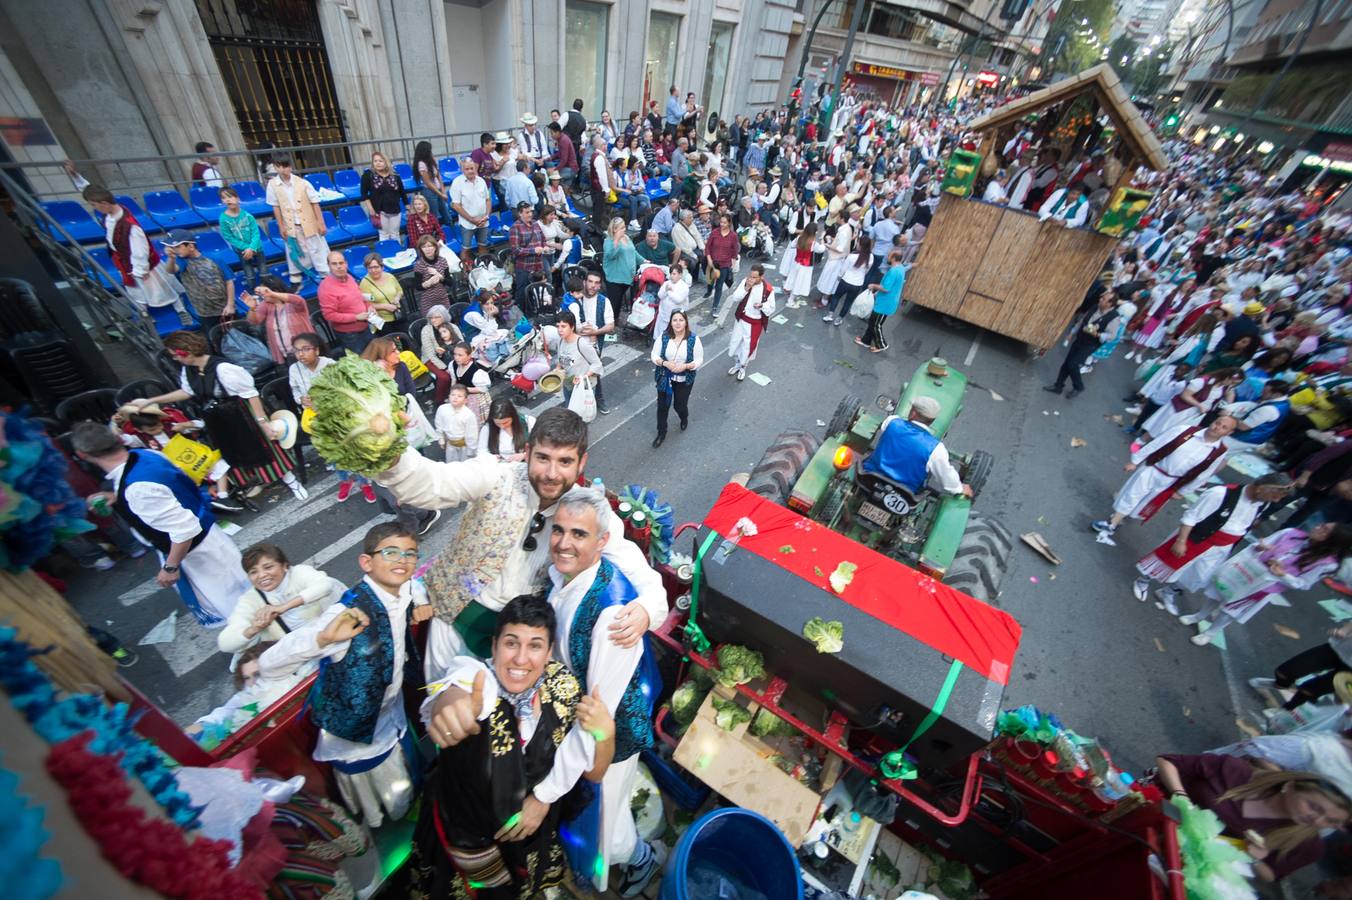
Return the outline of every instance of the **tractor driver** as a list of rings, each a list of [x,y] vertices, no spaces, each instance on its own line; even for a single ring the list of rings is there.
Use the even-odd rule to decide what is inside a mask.
[[[882,434],[874,451],[860,466],[864,472],[883,476],[904,486],[916,495],[927,483],[940,493],[973,496],[972,487],[963,483],[958,471],[951,462],[946,447],[932,432],[931,425],[940,412],[939,402],[930,397],[920,396],[913,401],[908,417],[904,420],[897,416],[889,416],[882,425]]]

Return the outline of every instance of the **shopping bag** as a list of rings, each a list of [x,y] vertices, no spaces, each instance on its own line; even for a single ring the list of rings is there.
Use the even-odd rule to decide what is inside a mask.
[[[411,447],[419,449],[432,443],[437,439],[435,430],[430,423],[417,400],[413,394],[405,394],[406,406],[404,411],[407,418],[405,429],[406,438]]]
[[[221,459],[221,452],[177,433],[166,444],[164,452],[171,462],[200,485],[215,464]]]
[[[411,376],[415,380],[427,374],[428,370],[426,366],[420,358],[410,350],[402,350],[400,353],[400,359],[408,369]]]
[[[273,366],[274,362],[266,345],[239,327],[233,327],[226,330],[221,340],[221,354],[228,361],[245,369],[254,375],[264,372]]]
[[[575,413],[586,423],[590,423],[596,418],[597,412],[595,397],[589,378],[584,377],[581,383],[575,387],[569,400],[568,408]]]
[[[872,291],[865,289],[858,294],[852,303],[849,310],[850,315],[854,316],[861,319],[866,319],[872,314],[874,307],[874,294]]]
[[[1227,603],[1247,597],[1270,586],[1279,580],[1259,558],[1251,547],[1228,560],[1222,565],[1213,578],[1213,584],[1221,599]]]

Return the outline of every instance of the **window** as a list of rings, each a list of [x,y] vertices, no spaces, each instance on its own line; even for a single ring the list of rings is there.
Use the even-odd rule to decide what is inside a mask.
[[[651,12],[644,64],[645,77],[648,81],[645,99],[657,99],[660,108],[664,105],[669,89],[674,82],[675,62],[677,55],[681,17],[670,13]]]
[[[706,114],[721,114],[725,91],[735,26],[729,23],[713,22],[709,40],[706,67],[705,99],[704,103]],[[706,123],[700,122],[701,130]]]
[[[575,97],[584,100],[584,113],[590,121],[598,121],[605,104],[605,82],[609,8],[606,4],[584,0],[567,0],[566,11],[564,85],[564,102],[570,104]]]

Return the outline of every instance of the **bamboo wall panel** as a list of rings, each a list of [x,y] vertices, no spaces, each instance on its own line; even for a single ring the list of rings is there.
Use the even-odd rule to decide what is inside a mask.
[[[924,238],[915,269],[908,277],[905,299],[920,306],[946,314],[958,316],[974,274],[973,262],[985,254],[998,225],[1002,211],[999,207],[944,195]]]
[[[973,258],[970,264],[975,266],[975,274],[969,286],[970,291],[1006,302],[1011,300],[1020,286],[1020,276],[1027,258],[1033,251],[1042,227],[1035,214],[1003,209],[1000,213],[998,233],[981,256]]]
[[[1018,283],[1021,287],[1004,307],[1002,321],[993,326],[995,330],[1042,348],[1051,347],[1066,327],[1116,243],[1115,239],[1093,232],[1069,229],[1048,223],[1041,223],[1041,232],[1019,273]]]

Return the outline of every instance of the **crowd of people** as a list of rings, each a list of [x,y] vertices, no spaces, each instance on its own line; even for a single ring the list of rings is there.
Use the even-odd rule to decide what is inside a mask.
[[[518,132],[485,133],[448,185],[428,143],[417,145],[411,192],[381,152],[361,178],[361,201],[383,239],[400,240],[416,254],[410,279],[396,278],[373,253],[360,280],[327,244],[318,194],[283,154],[272,155],[267,199],[286,247],[291,284],[263,273],[258,223],[222,185],[221,233],[243,264],[238,277],[198,254],[192,234],[170,232],[163,260],[128,211],[95,185],[84,196],[106,215],[113,258],[135,303],[165,305],[177,276],[204,330],[171,333],[164,346],[182,371],[176,390],[129,403],[108,426],[79,426],[74,449],[111,478],[110,502],[161,557],[160,584],[174,587],[251,680],[232,703],[197,725],[199,735],[238,724],[249,697],[273,697],[324,661],[313,703],[321,734],[314,758],[332,764],[344,799],[370,825],[407,814],[414,789],[423,793],[413,871],[437,893],[459,879],[522,896],[557,883],[566,862],[558,828],[590,803],[605,808],[598,846],[619,869],[622,896],[637,895],[660,865],[660,852],[637,836],[628,804],[639,749],[651,743],[652,660],[641,638],[668,614],[664,589],[600,493],[576,486],[587,459],[587,422],[569,408],[584,385],[605,415],[603,345],[625,325],[646,335],[657,395],[655,449],[665,443],[672,409],[683,432],[711,333],[726,328],[731,378],[742,382],[778,311],[815,304],[827,329],[859,318],[858,345],[880,354],[936,206],[948,151],[973,146],[964,124],[984,108],[893,109],[848,91],[819,134],[815,109],[763,113],[706,127],[697,104],[673,87],[664,107],[588,123],[580,99],[543,126],[528,112]],[[1259,166],[1172,142],[1169,172],[1139,179],[1156,197],[1085,298],[1049,392],[1075,398],[1097,365],[1119,351],[1137,366],[1123,412],[1125,482],[1093,529],[1100,544],[1114,546],[1124,523],[1177,514],[1178,529],[1138,561],[1133,594],[1198,629],[1192,643],[1205,646],[1291,592],[1337,577],[1352,550],[1350,294],[1352,217],[1299,192],[1284,192]],[[368,532],[358,561],[366,577],[349,589],[266,542],[239,552],[213,517],[275,482],[306,498],[293,472],[296,417],[266,412],[253,376],[207,340],[232,305],[236,276],[251,287],[241,295],[298,412],[311,408],[310,385],[334,361],[295,285],[318,279],[318,311],[335,341],[388,374],[427,422],[413,448],[380,477],[339,472],[338,500],[357,494],[398,518]],[[1273,879],[1319,858],[1320,830],[1345,826],[1352,812],[1352,742],[1334,734],[1259,737],[1209,755],[1159,757],[1158,783],[1213,809]],[[1122,172],[1112,152],[1090,141],[1059,148],[1035,125],[1017,128],[972,196],[1073,228],[1092,227]],[[1267,720],[1329,695],[1335,672],[1352,664],[1352,629],[1342,628],[1254,684],[1275,700]],[[495,386],[494,368],[521,323],[542,333],[566,403],[529,416]],[[511,292],[482,292],[456,322],[448,285],[488,249],[490,216],[508,210]],[[409,625],[428,621],[422,727],[443,752],[424,782],[400,699]],[[224,457],[197,482],[153,452],[175,433],[203,437]],[[466,506],[455,541],[417,578],[420,538],[451,505]],[[1240,455],[1267,474],[1231,485],[1219,476]],[[895,430],[927,435],[923,408]],[[711,302],[704,318],[691,310],[699,285]],[[965,491],[954,471],[945,491]]]

